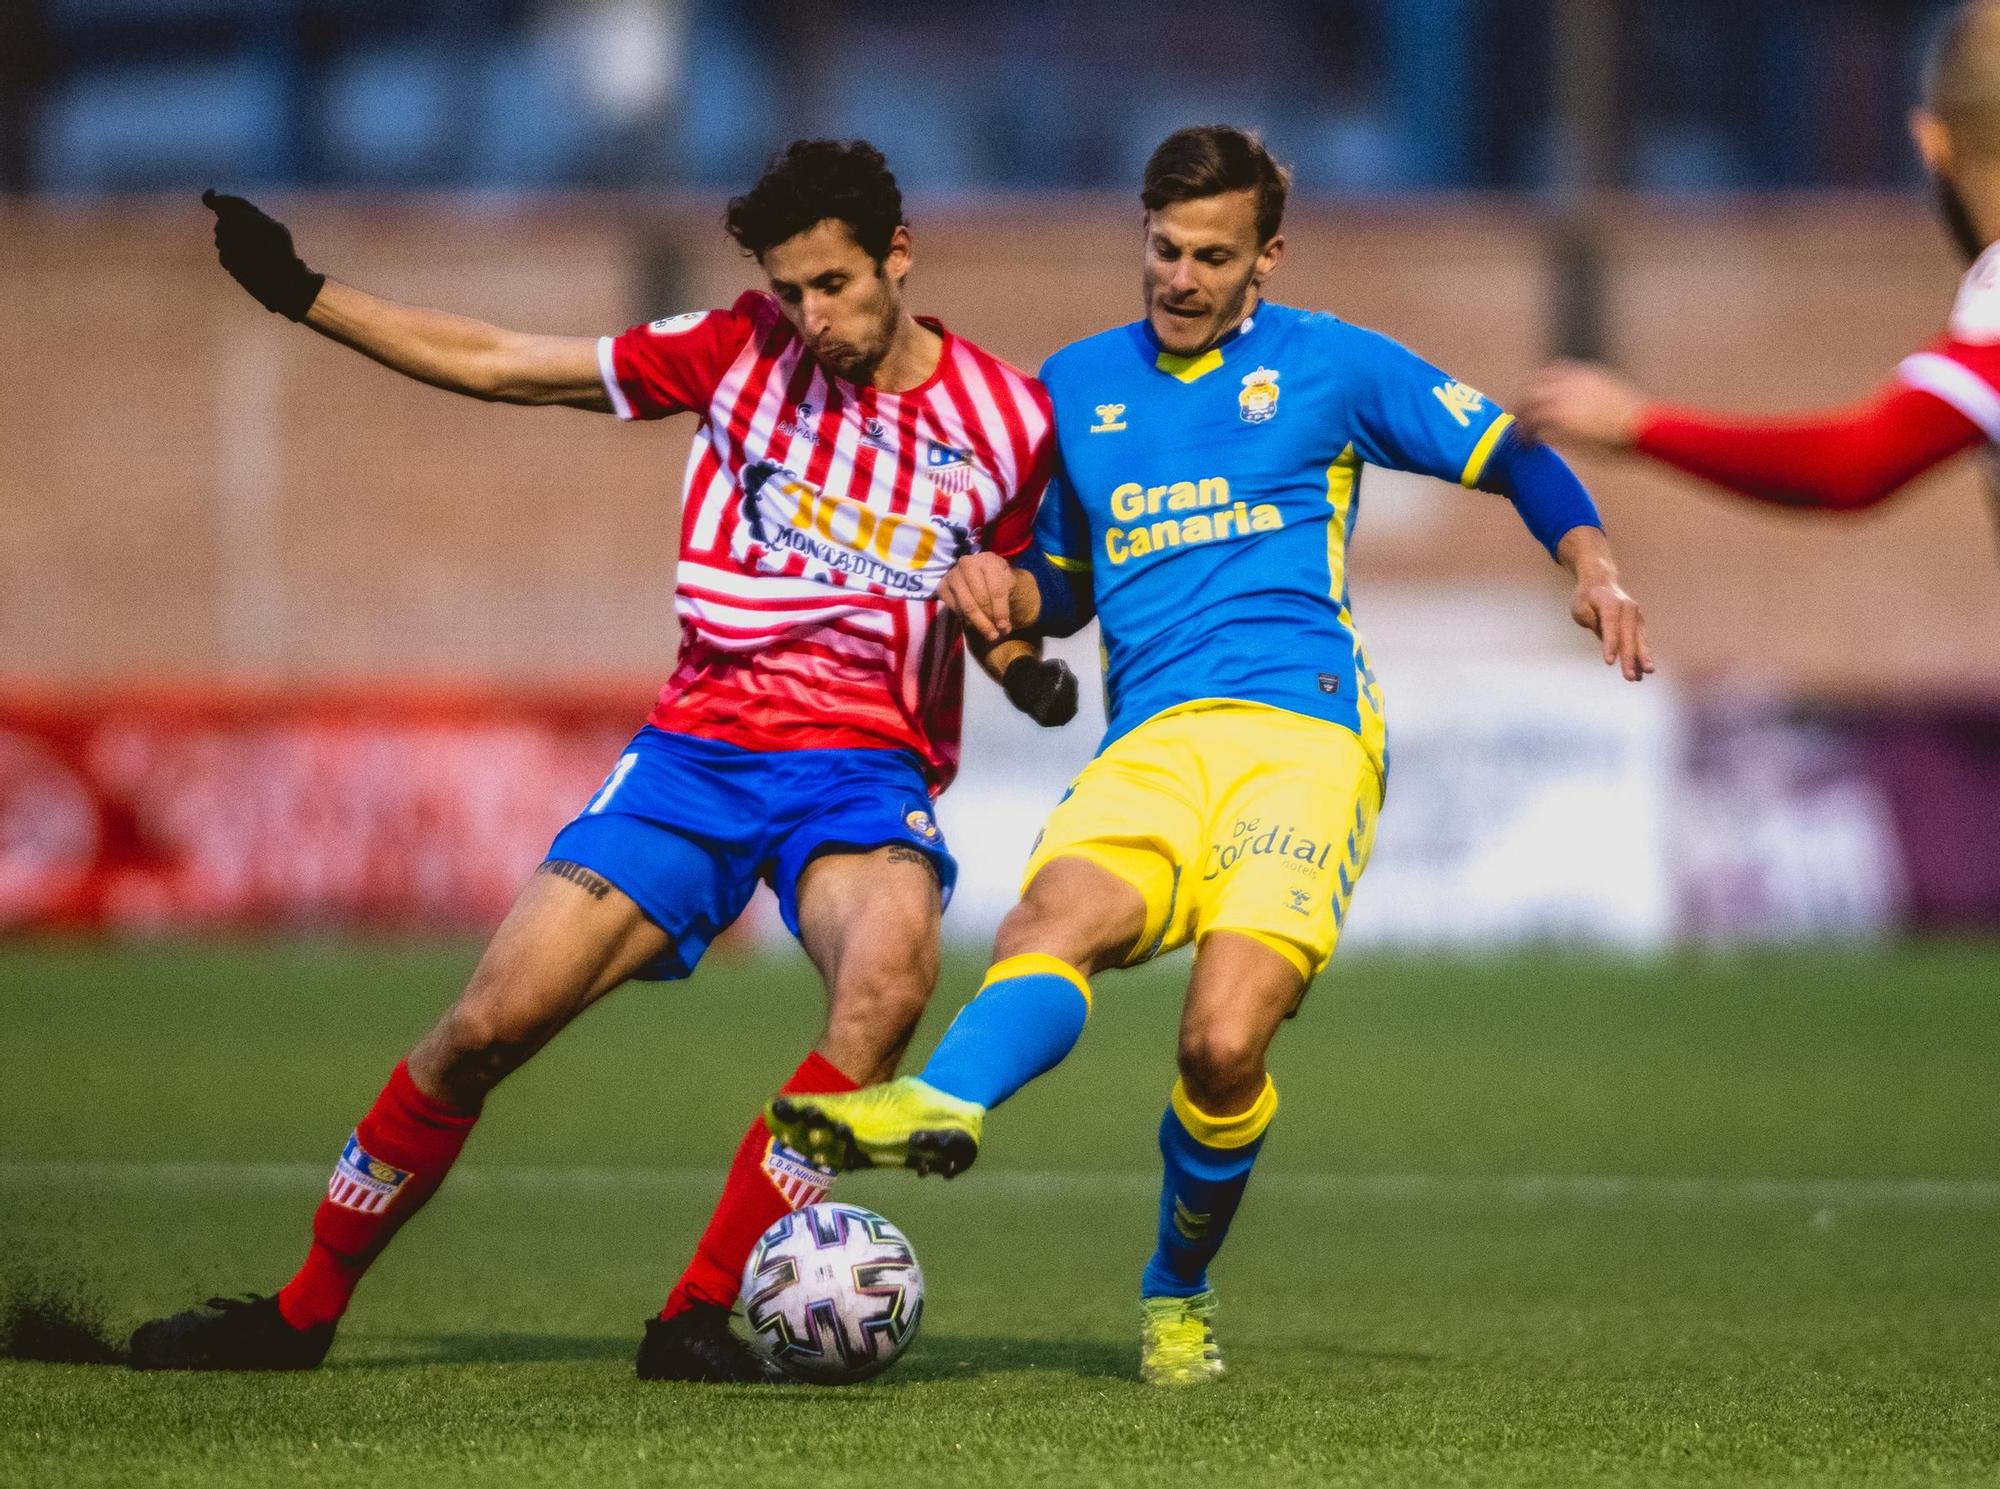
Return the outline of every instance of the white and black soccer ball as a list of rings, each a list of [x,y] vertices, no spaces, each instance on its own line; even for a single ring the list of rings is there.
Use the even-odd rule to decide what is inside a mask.
[[[886,1370],[905,1350],[918,1332],[924,1301],[924,1277],[906,1236],[882,1216],[851,1203],[824,1202],[807,1206],[781,1219],[764,1233],[750,1254],[742,1281],[745,1320],[757,1348],[786,1371],[814,1384],[847,1384],[866,1380]]]

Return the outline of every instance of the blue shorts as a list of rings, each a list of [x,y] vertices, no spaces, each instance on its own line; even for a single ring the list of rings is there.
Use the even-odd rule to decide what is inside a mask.
[[[822,854],[904,844],[924,854],[936,868],[944,901],[949,901],[958,870],[931,813],[930,796],[919,761],[906,751],[849,748],[758,753],[718,741],[663,731],[649,725],[640,730],[590,803],[556,836],[547,857],[592,869],[631,898],[670,938],[668,951],[634,975],[656,981],[688,977],[710,943],[742,913],[760,880],[773,886],[787,930],[798,936],[797,884],[809,864]]]

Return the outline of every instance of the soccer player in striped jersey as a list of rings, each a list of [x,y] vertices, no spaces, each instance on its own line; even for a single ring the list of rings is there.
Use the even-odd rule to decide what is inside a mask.
[[[1521,422],[1534,436],[1596,451],[1647,456],[1757,502],[1797,509],[1860,511],[1884,501],[1924,472],[1968,449],[2000,442],[2000,3],[1976,0],[1950,15],[1932,57],[1923,104],[1911,117],[1915,144],[1935,184],[1946,227],[1971,263],[1943,335],[1901,363],[1886,386],[1855,407],[1776,419],[1736,417],[1660,403],[1608,368],[1582,363],[1557,364],[1535,377],[1520,405]]]
[[[629,979],[684,979],[763,879],[826,983],[827,1025],[786,1089],[833,1092],[890,1076],[936,981],[940,915],[956,871],[930,807],[958,765],[962,669],[959,633],[937,596],[954,562],[974,552],[1016,553],[1026,542],[1052,460],[1049,401],[1037,382],[905,306],[913,250],[896,183],[880,154],[864,142],[796,141],[727,212],[728,230],[770,282],[727,308],[670,316],[599,340],[524,334],[379,298],[306,269],[284,228],[241,199],[209,194],[221,263],[262,304],[411,378],[489,401],[567,406],[644,420],[690,411],[701,422],[685,477],[676,590],[680,656],[649,720],[526,885],[459,998],[398,1065],[341,1150],[300,1271],[272,1298],[221,1301],[139,1327],[132,1362],[143,1368],[307,1368],[320,1362],[362,1273],[446,1177],[493,1087],[591,1004]],[[745,1135],[697,1254],[641,1342],[636,1367],[643,1378],[761,1381],[771,1372],[727,1327],[743,1264],[756,1237],[785,1213],[822,1195],[828,1175],[773,1139],[760,1118]],[[1002,682],[1018,705],[1050,724],[1074,712],[1074,680],[1054,664],[1017,655]]]
[[[781,1095],[766,1111],[783,1139],[834,1168],[893,1163],[950,1176],[977,1157],[986,1113],[1063,1059],[1084,1029],[1093,976],[1192,943],[1197,949],[1180,1024],[1177,1079],[1158,1128],[1164,1174],[1153,1254],[1141,1273],[1141,1376],[1160,1385],[1199,1385],[1221,1374],[1208,1265],[1221,1248],[1279,1101],[1265,1061],[1275,1034],[1329,960],[1371,849],[1388,761],[1383,702],[1348,605],[1347,558],[1365,462],[1413,471],[1510,497],[1533,536],[1572,574],[1571,616],[1599,636],[1602,657],[1635,683],[1652,669],[1639,610],[1622,588],[1592,502],[1560,459],[1519,439],[1502,409],[1386,338],[1327,315],[1263,302],[1261,288],[1280,263],[1287,176],[1253,135],[1208,125],[1171,135],[1149,161],[1143,189],[1145,318],[1063,348],[1045,366],[1062,457],[1031,546],[1018,560],[971,554],[955,570],[946,601],[983,635],[1071,633],[1096,613],[1105,653],[1108,728],[1100,750],[1053,811],[1024,871],[1022,900],[1004,920],[986,979],[918,1075],[855,1093]]]

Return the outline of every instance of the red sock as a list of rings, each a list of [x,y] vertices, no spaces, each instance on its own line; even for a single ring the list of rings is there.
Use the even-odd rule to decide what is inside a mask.
[[[671,1317],[701,1302],[731,1307],[738,1295],[742,1272],[751,1251],[765,1230],[786,1214],[822,1199],[829,1179],[798,1154],[778,1143],[760,1115],[751,1125],[735,1155],[721,1197],[689,1265],[661,1310],[661,1317]],[[826,1094],[855,1090],[858,1085],[817,1052],[810,1053],[780,1090],[784,1094]]]
[[[288,1322],[301,1329],[335,1321],[343,1314],[361,1277],[397,1231],[435,1192],[461,1151],[478,1116],[433,1099],[417,1088],[401,1061],[346,1144],[313,1219],[313,1243],[302,1268],[278,1294],[279,1310]]]

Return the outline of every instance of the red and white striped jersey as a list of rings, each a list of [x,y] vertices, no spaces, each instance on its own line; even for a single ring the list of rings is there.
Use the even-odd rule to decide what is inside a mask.
[[[1989,441],[2000,443],[2000,243],[1988,249],[1964,276],[1945,335],[1898,366],[1897,378],[1903,385],[1931,394],[1958,411],[1983,432]]]
[[[944,341],[938,367],[926,383],[900,394],[847,382],[821,369],[770,294],[751,291],[729,308],[655,320],[599,342],[600,372],[617,415],[643,420],[693,410],[702,420],[685,475],[676,599],[681,635],[678,663],[650,719],[656,726],[760,750],[848,747],[909,749],[924,760],[935,791],[949,783],[959,757],[964,662],[956,628],[935,597],[953,562],[971,551],[991,550],[1010,557],[1025,548],[1054,457],[1049,400],[1037,381],[926,319]]]

